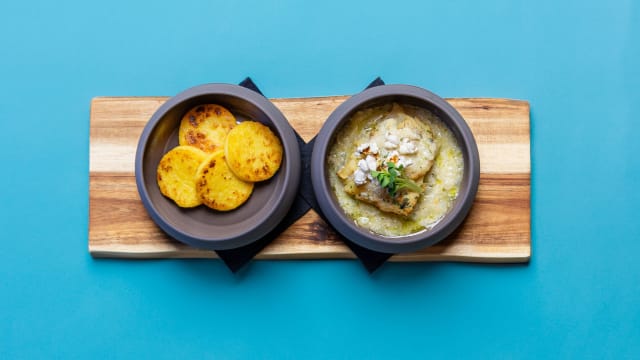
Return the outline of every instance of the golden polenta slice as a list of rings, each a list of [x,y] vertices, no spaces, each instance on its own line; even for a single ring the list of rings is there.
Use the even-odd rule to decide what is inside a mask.
[[[258,122],[252,121],[244,121],[231,130],[228,134],[225,144],[225,153],[227,162],[234,174],[243,180],[254,182],[266,180],[272,177],[277,171],[281,164],[283,156],[283,148],[279,138],[266,126]]]
[[[210,104],[204,104],[195,107],[186,113],[182,118],[179,129],[179,144],[193,146],[210,153],[223,149],[225,139],[228,133],[236,124],[236,120],[233,114],[228,110],[220,105]]]
[[[197,206],[201,204],[200,199],[196,192],[195,181],[195,175],[197,170],[200,165],[206,158],[207,154],[199,149],[189,146],[178,146],[166,153],[162,158],[157,169],[157,182],[162,194],[173,200],[178,206],[187,208]]]
[[[223,151],[218,151],[208,156],[198,168],[196,176],[196,190],[201,201],[207,206],[213,209],[221,211],[227,211],[235,209],[244,203],[250,196],[253,190],[254,184],[250,182],[246,182],[241,180],[234,175],[229,168],[225,160],[225,156]]]

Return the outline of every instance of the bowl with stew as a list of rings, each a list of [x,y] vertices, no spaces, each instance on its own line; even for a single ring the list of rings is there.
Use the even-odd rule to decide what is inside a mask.
[[[365,248],[384,253],[398,253],[415,251],[433,245],[446,238],[461,225],[470,210],[478,189],[480,166],[477,144],[468,125],[458,111],[442,98],[425,89],[408,85],[383,85],[368,89],[349,98],[332,112],[316,137],[311,160],[312,185],[321,211],[329,223],[344,237]]]
[[[205,84],[188,89],[169,99],[154,113],[144,128],[139,139],[135,160],[135,172],[137,187],[142,203],[154,222],[169,235],[177,240],[194,247],[212,250],[226,250],[244,246],[258,240],[273,230],[288,212],[295,198],[300,179],[300,154],[294,131],[282,113],[264,96],[241,86],[229,84]],[[282,148],[279,168],[268,180],[254,182],[251,191],[241,205],[235,204],[232,210],[219,210],[203,205],[182,207],[164,193],[159,184],[159,165],[166,154],[180,145],[180,131],[183,120],[196,122],[199,115],[211,109],[211,116],[231,116],[237,127],[244,122],[253,122],[254,128],[267,129],[280,140]],[[229,176],[225,172],[209,178],[209,183]],[[210,194],[214,199],[226,189],[222,186],[217,193]],[[192,137],[195,142],[202,134],[194,133]],[[207,174],[210,169],[201,169],[199,174]],[[214,166],[213,159],[209,165],[213,169],[224,169]],[[241,195],[231,193],[234,199]],[[172,166],[164,166],[165,171]],[[220,134],[213,131],[220,139]],[[178,167],[175,162],[172,167]]]

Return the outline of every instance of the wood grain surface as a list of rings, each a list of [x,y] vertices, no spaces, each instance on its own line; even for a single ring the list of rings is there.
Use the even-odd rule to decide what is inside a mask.
[[[529,105],[526,101],[502,99],[475,99],[461,98],[447,100],[461,113],[471,128],[479,147],[481,166],[480,186],[472,210],[462,226],[446,240],[434,246],[417,252],[393,255],[391,261],[527,262],[531,253],[530,218],[530,132]],[[147,214],[140,200],[135,183],[134,160],[138,139],[146,122],[167,97],[97,97],[91,101],[90,133],[89,251],[93,257],[142,258],[216,258],[215,252],[192,248],[172,239],[159,229]],[[256,259],[301,259],[356,258],[312,209],[257,255]],[[271,99],[302,137],[307,141],[315,136],[328,116],[347,97],[332,97]]]

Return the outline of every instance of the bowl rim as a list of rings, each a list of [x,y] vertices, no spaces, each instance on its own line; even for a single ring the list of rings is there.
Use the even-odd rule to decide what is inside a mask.
[[[157,109],[146,124],[140,136],[136,150],[135,161],[135,170],[136,184],[140,197],[145,208],[152,219],[161,229],[175,239],[192,246],[212,250],[226,250],[233,249],[248,245],[262,238],[274,229],[286,215],[293,204],[296,197],[301,175],[300,168],[300,153],[295,132],[283,113],[267,98],[256,92],[239,85],[223,83],[209,83],[195,86],[187,89],[168,99]],[[287,169],[278,176],[284,176],[284,183],[283,190],[276,197],[272,212],[230,237],[226,236],[197,237],[172,225],[168,219],[161,215],[151,198],[149,191],[145,185],[144,158],[150,136],[167,113],[176,106],[182,103],[198,97],[217,95],[231,97],[247,103],[257,108],[267,116],[280,135],[285,155],[283,167]],[[255,215],[261,215],[262,211],[258,211]]]
[[[469,126],[456,109],[445,100],[432,92],[416,86],[401,84],[391,84],[372,87],[350,97],[336,108],[327,119],[316,138],[311,158],[311,177],[313,189],[321,211],[332,226],[348,240],[371,250],[386,253],[395,253],[410,252],[434,245],[448,236],[460,226],[470,210],[477,193],[480,171],[480,163],[477,145]],[[461,187],[464,191],[458,195],[461,200],[456,202],[451,210],[432,229],[405,236],[390,237],[379,235],[358,226],[346,216],[341,208],[334,200],[334,196],[327,180],[326,157],[335,132],[347,121],[353,113],[378,101],[395,97],[400,97],[428,104],[440,110],[448,118],[438,117],[449,127],[455,126],[457,130],[452,129],[462,148],[465,161],[465,167]]]

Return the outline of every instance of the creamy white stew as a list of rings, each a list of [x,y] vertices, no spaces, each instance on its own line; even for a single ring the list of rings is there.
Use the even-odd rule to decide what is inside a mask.
[[[442,121],[429,111],[410,105],[393,103],[357,111],[338,132],[329,150],[327,162],[330,183],[340,205],[348,216],[359,226],[384,236],[403,236],[427,230],[437,224],[451,208],[454,201],[457,197],[464,168],[463,156],[454,136]]]

